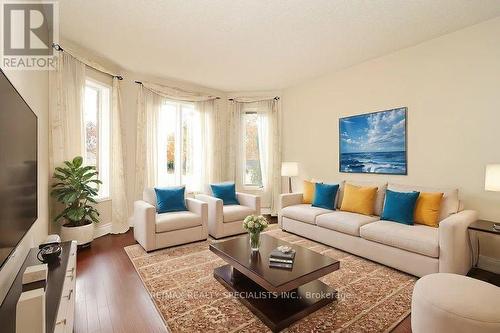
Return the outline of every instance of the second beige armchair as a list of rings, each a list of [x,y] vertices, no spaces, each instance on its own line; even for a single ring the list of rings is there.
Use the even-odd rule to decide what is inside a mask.
[[[204,194],[199,194],[195,196],[197,199],[208,203],[208,231],[210,235],[216,239],[233,235],[245,233],[245,231],[242,226],[244,218],[250,215],[260,215],[261,211],[261,201],[260,196],[237,192],[236,195],[240,205],[224,205],[222,200],[212,196]]]

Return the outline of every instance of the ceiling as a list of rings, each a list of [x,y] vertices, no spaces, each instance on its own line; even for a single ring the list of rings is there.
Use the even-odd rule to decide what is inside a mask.
[[[311,78],[374,58],[500,15],[500,0],[285,0],[162,0],[139,1],[135,0],[60,0],[60,30],[62,36],[115,62],[126,70],[149,75],[182,80],[225,91],[244,91],[281,89]]]

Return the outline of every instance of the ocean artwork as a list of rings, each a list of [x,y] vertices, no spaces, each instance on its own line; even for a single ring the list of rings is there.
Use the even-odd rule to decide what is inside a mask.
[[[369,173],[386,174],[407,175],[407,138],[406,127],[407,109],[404,107],[390,110],[348,117],[339,119],[340,146],[339,167],[340,172],[357,173]]]

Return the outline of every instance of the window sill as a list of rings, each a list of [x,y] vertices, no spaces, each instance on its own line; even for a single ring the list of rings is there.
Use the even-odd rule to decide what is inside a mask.
[[[263,192],[264,190],[264,188],[263,187],[255,186],[243,186],[243,190],[246,191]]]

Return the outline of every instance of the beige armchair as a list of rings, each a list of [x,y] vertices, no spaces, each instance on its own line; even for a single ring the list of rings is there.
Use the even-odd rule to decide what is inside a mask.
[[[210,235],[216,239],[233,235],[245,233],[246,232],[242,226],[244,218],[250,215],[260,215],[261,209],[261,201],[260,196],[236,192],[236,196],[240,205],[224,205],[222,200],[209,195],[199,194],[194,197],[199,200],[208,203],[208,231]]]
[[[134,239],[147,251],[152,251],[158,249],[207,239],[208,235],[207,221],[208,215],[208,207],[207,203],[191,198],[186,198],[186,203],[187,211],[172,212],[158,214],[156,210],[156,195],[153,188],[146,188],[143,193],[143,200],[135,201],[133,218],[134,224]]]

